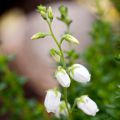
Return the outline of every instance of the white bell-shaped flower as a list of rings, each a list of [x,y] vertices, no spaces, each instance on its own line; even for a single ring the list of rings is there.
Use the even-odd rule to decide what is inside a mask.
[[[66,71],[60,66],[59,65],[57,72],[56,70],[55,76],[57,80],[60,84],[61,86],[65,87],[69,87],[70,86],[70,82],[71,82],[69,77]]]
[[[69,68],[69,72],[72,79],[78,82],[85,83],[90,81],[90,78],[91,76],[88,70],[87,71],[87,67],[86,69],[83,65],[79,64],[75,64],[73,65]]]
[[[46,95],[45,98],[44,104],[46,109],[48,113],[51,112],[55,113],[56,108],[59,106],[61,97],[61,93],[55,89],[52,89],[48,90]]]
[[[99,110],[95,102],[86,95],[84,95],[79,98],[77,98],[77,104],[78,108],[82,110],[82,111],[88,115],[94,116],[97,114],[95,113],[99,111]]]
[[[61,114],[62,115],[66,117],[68,116],[68,113],[65,101],[61,101],[55,112],[55,116],[58,118],[60,118]],[[70,108],[70,104],[68,102],[68,108]]]

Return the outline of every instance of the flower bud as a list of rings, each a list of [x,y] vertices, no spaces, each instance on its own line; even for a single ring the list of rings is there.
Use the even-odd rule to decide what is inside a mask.
[[[46,33],[40,32],[35,34],[30,38],[33,40],[35,40],[41,38],[43,38],[49,35]]]
[[[47,8],[45,6],[41,5],[40,4],[37,8],[38,12],[40,13],[44,20],[45,19],[46,21],[47,17],[46,12],[47,12]]]
[[[59,106],[61,97],[61,93],[58,91],[54,89],[55,90],[49,89],[51,90],[48,90],[46,95],[45,98],[44,104],[46,109],[48,113],[51,112],[55,113],[56,108]]]
[[[61,86],[65,87],[69,87],[70,86],[70,82],[71,82],[69,77],[66,71],[60,66],[59,66],[57,71],[55,75],[56,78],[61,85]]]
[[[46,12],[42,11],[40,13],[43,19],[46,20],[47,18]]]
[[[63,22],[69,27],[72,22],[72,21],[68,15],[68,8],[62,5],[59,7],[59,11],[61,16],[59,17],[57,17],[57,19]]]
[[[91,76],[89,72],[83,65],[79,64],[75,64],[73,65],[69,68],[69,72],[72,79],[76,81],[81,83],[85,83],[91,80],[90,79]]]
[[[76,38],[69,34],[65,34],[64,36],[63,34],[62,40],[65,40],[72,43],[79,44],[79,42]]]
[[[52,23],[53,18],[53,14],[52,9],[50,6],[48,9],[48,17],[51,21]]]
[[[60,55],[59,51],[55,50],[56,49],[51,49],[50,52],[51,57],[52,56],[55,61],[60,62]]]
[[[88,115],[94,116],[97,114],[95,113],[99,111],[99,110],[95,102],[86,95],[84,95],[79,98],[77,98],[77,104],[78,108],[82,110],[82,111]]]
[[[64,18],[68,16],[68,8],[62,5],[59,7],[59,10],[61,14],[61,18]]]
[[[65,101],[61,101],[55,112],[55,116],[58,118],[60,118],[60,115],[67,116],[68,116],[68,113]],[[70,109],[70,104],[68,102],[68,106]]]
[[[45,6],[41,5],[40,4],[37,8],[38,12],[44,11],[45,13],[47,10],[47,8]]]

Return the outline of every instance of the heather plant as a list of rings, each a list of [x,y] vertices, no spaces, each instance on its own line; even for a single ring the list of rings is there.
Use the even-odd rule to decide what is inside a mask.
[[[66,7],[62,6],[59,7],[60,15],[61,16],[57,19],[65,23],[68,29],[67,30],[62,36],[60,40],[57,39],[53,31],[52,26],[54,15],[51,7],[48,7],[48,8],[42,5],[39,5],[38,7],[38,11],[42,17],[47,23],[48,25],[49,31],[48,33],[40,32],[37,33],[33,35],[31,39],[34,40],[47,37],[48,36],[52,37],[58,49],[52,48],[50,51],[50,55],[56,60],[58,67],[57,65],[57,69],[55,73],[55,77],[61,87],[61,89],[57,88],[47,90],[44,103],[46,110],[49,113],[54,113],[54,114],[57,118],[61,119],[61,116],[63,116],[67,119],[70,120],[74,119],[73,117],[73,113],[76,106],[78,107],[77,111],[81,110],[86,114],[90,116],[95,116],[96,114],[99,110],[97,105],[92,99],[87,96],[89,95],[84,94],[79,97],[80,96],[76,96],[74,97],[71,93],[69,93],[69,88],[71,85],[73,81],[75,81],[82,84],[87,84],[91,79],[91,75],[85,66],[82,65],[77,63],[73,63],[73,61],[72,60],[72,65],[69,64],[69,61],[67,65],[65,54],[66,54],[62,48],[62,45],[64,41],[65,41],[71,44],[79,44],[79,41],[74,37],[70,34],[69,28],[72,21],[69,17],[68,14],[68,10]],[[69,94],[72,96],[73,96],[73,104],[69,103],[68,94]],[[72,53],[75,53],[75,51],[72,51]],[[74,87],[76,86],[71,86]]]
[[[0,119],[17,120],[15,119],[22,120],[64,120],[68,119],[77,120],[120,120],[120,58],[120,31],[116,30],[111,23],[104,19],[102,15],[104,11],[101,8],[97,2],[98,12],[97,17],[92,26],[90,34],[92,42],[86,50],[82,54],[76,53],[75,49],[71,49],[67,51],[63,50],[61,46],[65,40],[69,44],[79,44],[79,42],[76,38],[71,35],[70,28],[72,21],[68,13],[68,9],[64,6],[60,6],[59,10],[60,12],[60,17],[57,17],[57,19],[64,23],[67,29],[60,40],[57,39],[52,30],[52,23],[55,18],[51,7],[46,8],[46,7],[42,5],[38,6],[38,11],[42,17],[48,24],[49,31],[48,33],[40,32],[36,34],[32,37],[33,40],[48,37],[52,37],[56,44],[59,49],[51,48],[50,52],[50,56],[55,60],[56,64],[56,70],[54,74],[56,79],[61,86],[58,88],[51,89],[46,92],[46,96],[44,102],[44,106],[36,101],[35,99],[27,99],[24,92],[23,87],[25,85],[26,79],[23,77],[17,75],[8,68],[10,60],[11,62],[11,57],[2,55],[0,55]],[[120,8],[119,5],[119,0],[112,0],[119,13]],[[86,63],[86,67],[76,62],[79,58]],[[49,112],[54,114],[48,115]],[[99,112],[97,111],[99,107]]]
[[[120,87],[119,89],[120,81],[120,74],[119,70],[120,66],[119,60],[120,60],[119,54],[120,54],[119,44],[120,42],[120,38],[119,31],[116,31],[112,24],[105,20],[103,14],[104,14],[104,10],[99,6],[99,2],[97,1],[98,12],[97,17],[95,21],[92,26],[92,28],[90,34],[92,41],[93,41],[90,46],[86,49],[84,53],[80,55],[76,53],[74,49],[67,51],[66,51],[62,54],[65,54],[64,60],[61,60],[59,48],[58,50],[54,50],[53,54],[50,54],[55,58],[59,58],[56,65],[60,65],[55,75],[56,78],[62,87],[61,87],[59,91],[57,91],[59,95],[59,101],[57,113],[55,112],[57,111],[52,111],[56,117],[52,117],[52,119],[56,119],[55,120],[59,118],[65,120],[63,119],[69,118],[67,119],[83,120],[87,120],[85,119],[92,120],[119,120],[120,116],[119,107],[120,109],[120,91],[119,93]],[[83,104],[83,108],[77,103],[75,98],[78,96],[82,96],[76,100],[82,99],[83,102],[86,97],[87,100],[87,96],[83,96],[83,94],[88,95],[92,98],[98,103],[100,111],[99,112],[95,117],[93,113],[94,118],[90,116],[89,117],[90,113],[87,113],[84,109],[86,104],[88,103]],[[70,20],[67,21],[71,21],[69,25],[65,22],[65,18],[57,18],[61,21],[66,24],[67,28],[67,30],[63,36],[62,38],[66,38],[60,40],[60,44],[65,40],[73,44],[78,44],[74,37],[70,35],[70,25],[72,21],[69,17],[67,7],[62,10],[67,13],[64,17],[67,16]],[[85,66],[79,67],[82,65],[78,64],[75,64],[77,59],[81,57],[86,62],[89,69],[89,71],[86,68],[80,69]],[[66,96],[63,95],[67,93],[65,91],[66,87],[69,92],[67,94],[67,99],[65,103]],[[96,104],[94,104],[90,103],[91,107],[90,108],[94,108],[91,106],[96,106]],[[97,106],[96,108],[94,112],[95,112],[99,111],[98,110]],[[61,100],[61,93],[63,94],[62,101]],[[83,76],[88,79],[86,79],[82,80]],[[92,80],[93,81],[89,82],[91,77],[92,75]],[[83,70],[85,74],[81,76]],[[79,110],[77,108],[81,109],[84,113],[83,113]],[[77,70],[72,68],[76,68],[77,65]],[[89,72],[90,70],[91,72],[91,76]],[[61,9],[59,9],[61,14]],[[89,107],[86,108],[90,110]],[[88,84],[83,84],[83,83],[87,83]],[[67,38],[71,38],[71,40],[69,39]],[[65,82],[63,78],[65,78]],[[61,112],[60,108],[62,108]],[[83,114],[86,113],[87,115]],[[48,109],[47,106],[46,109]],[[54,39],[55,35],[53,38]],[[49,98],[48,101],[50,100]],[[72,113],[71,111],[72,108]]]

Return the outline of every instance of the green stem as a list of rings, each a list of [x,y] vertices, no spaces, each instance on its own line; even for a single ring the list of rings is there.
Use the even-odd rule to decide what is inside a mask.
[[[47,21],[50,31],[51,35],[53,38],[58,47],[59,51],[60,49],[61,57],[61,61],[64,69],[65,68],[66,69],[65,59],[64,56],[61,46],[61,43],[60,45],[54,34],[52,30],[51,23],[51,21],[50,23],[48,19]],[[70,109],[68,106],[67,93],[67,88],[64,88],[64,92],[65,102],[67,108],[68,114],[68,120],[72,120],[71,116]]]
[[[73,105],[71,109],[71,113],[72,113],[77,103],[77,101],[75,100]]]
[[[64,68],[66,68],[66,66],[63,52],[61,46],[55,36],[52,30],[51,24],[52,23],[47,20],[48,25],[50,30],[51,35],[53,38],[59,49],[61,54],[61,60]]]
[[[68,113],[68,120],[72,120],[71,112],[68,105],[67,94],[67,88],[64,88],[64,97],[66,106]]]
[[[70,25],[67,25],[67,33],[70,34]]]

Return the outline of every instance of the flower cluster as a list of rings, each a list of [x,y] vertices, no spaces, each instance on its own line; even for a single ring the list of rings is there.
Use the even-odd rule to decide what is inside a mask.
[[[80,64],[74,64],[71,66],[67,67],[63,51],[61,47],[61,45],[64,40],[67,42],[74,44],[79,44],[79,41],[74,37],[68,33],[63,35],[59,42],[55,36],[52,30],[52,26],[51,26],[53,19],[53,15],[52,8],[50,7],[46,8],[45,6],[40,5],[39,7],[38,5],[38,10],[42,17],[48,24],[50,31],[50,33],[47,33],[39,32],[36,34],[32,36],[32,38],[33,40],[46,37],[47,36],[52,36],[52,37],[58,48],[58,50],[57,50],[53,48],[50,50],[50,54],[54,59],[57,62],[62,66],[58,66],[58,67],[55,73],[55,77],[58,82],[62,87],[64,89],[64,93],[63,94],[57,89],[52,89],[48,90],[46,95],[45,98],[44,104],[46,109],[48,113],[50,112],[54,113],[56,117],[60,118],[61,115],[70,118],[71,115],[75,106],[76,106],[88,115],[95,116],[96,114],[99,110],[95,102],[86,95],[76,98],[75,99],[73,106],[70,105],[67,99],[67,89],[70,85],[73,80],[77,81],[77,82],[85,84],[86,83],[90,81],[91,76],[87,68]],[[72,22],[68,16],[67,9],[66,7],[62,6],[59,9],[61,14],[61,18],[58,18],[62,21],[68,25],[66,26],[69,26],[71,22]],[[64,100],[62,100],[62,95],[64,96]]]
[[[67,116],[68,114],[67,108],[65,102],[66,101],[61,101],[61,94],[58,90],[54,89],[50,89],[49,91],[48,89],[45,99],[44,104],[48,113],[53,112],[51,113],[55,113],[55,116],[59,118],[61,114],[62,115]],[[70,108],[70,104],[68,103],[69,108]]]
[[[81,83],[86,83],[90,81],[90,76],[91,76],[88,70],[83,65],[79,64],[76,64],[72,65],[72,66],[68,68],[68,74],[67,71],[65,69],[60,66],[59,65],[57,72],[56,70],[55,76],[57,80],[62,87],[66,87],[66,88],[70,86],[71,80],[71,79]],[[67,116],[68,114],[67,110],[67,106],[65,105],[65,101],[60,101],[61,99],[60,95],[62,94],[58,91],[53,89],[54,90],[48,90],[47,94],[46,95],[45,102],[45,106],[47,110],[47,111],[55,113],[56,116],[59,117],[61,115]],[[82,111],[88,115],[94,116],[97,114],[95,113],[99,111],[99,110],[95,102],[86,95],[83,95],[83,96],[76,98],[75,101],[78,108],[82,110]],[[70,105],[71,104],[67,103],[69,107],[70,109]],[[53,91],[51,92],[48,91]],[[46,103],[47,101],[47,105]],[[58,93],[60,94],[57,94]]]

